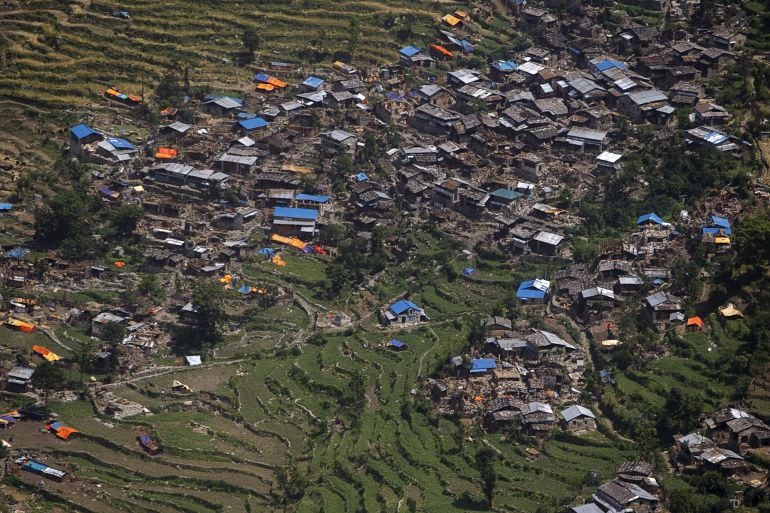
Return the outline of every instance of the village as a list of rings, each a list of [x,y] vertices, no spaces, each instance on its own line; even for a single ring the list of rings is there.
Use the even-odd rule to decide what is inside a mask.
[[[120,419],[152,415],[140,396],[120,397],[115,386],[182,368],[204,366],[225,358],[205,343],[189,349],[179,342],[180,333],[210,333],[204,305],[185,283],[205,282],[225,295],[224,307],[233,319],[258,306],[288,305],[312,320],[287,347],[300,351],[314,332],[335,334],[361,328],[377,334],[378,346],[394,356],[413,350],[402,334],[434,329],[434,312],[408,289],[385,297],[374,289],[389,279],[386,271],[419,259],[406,239],[428,226],[463,245],[443,262],[427,260],[454,280],[484,288],[486,259],[496,259],[507,273],[505,307],[476,311],[467,343],[425,380],[411,384],[413,399],[428,398],[433,414],[529,444],[528,455],[536,461],[544,443],[558,432],[579,436],[597,431],[617,438],[611,419],[603,418],[599,394],[614,386],[621,357],[652,361],[672,353],[670,341],[691,334],[710,338],[710,329],[743,318],[745,305],[728,302],[699,313],[693,306],[703,300],[681,281],[681,268],[696,252],[715,262],[734,251],[733,230],[743,214],[734,188],[724,187],[693,208],[627,211],[621,237],[599,237],[587,228],[590,203],[612,193],[638,197],[646,187],[638,157],[666,140],[679,138],[686,155],[748,161],[755,149],[738,135],[731,110],[717,103],[716,81],[744,58],[744,19],[718,7],[726,22],[709,30],[662,29],[630,22],[611,30],[599,22],[603,8],[578,1],[531,6],[526,0],[508,0],[504,16],[533,44],[484,61],[473,56],[480,42],[473,17],[488,16],[486,9],[456,9],[443,14],[429,45],[409,44],[394,52],[391,64],[368,68],[337,61],[327,67],[263,61],[239,94],[190,94],[186,73],[167,104],[152,105],[141,95],[109,86],[100,99],[109,110],[83,116],[67,130],[66,161],[81,171],[104,212],[134,212],[125,241],[98,257],[69,258],[61,252],[12,243],[3,247],[3,327],[16,338],[35,335],[35,345],[2,346],[5,392],[38,404],[11,409],[0,421],[11,433],[34,421],[63,443],[83,431],[39,410],[42,403],[73,395],[34,377],[40,367],[75,364],[100,415]],[[676,432],[665,463],[671,472],[688,475],[715,472],[744,490],[764,488],[770,426],[735,404],[701,414],[694,432]],[[668,507],[651,461],[628,461],[605,483],[590,481],[596,493],[567,509],[574,513],[654,512]],[[47,465],[44,454],[14,452],[12,438],[3,437],[19,476],[65,480],[69,473]],[[678,0],[666,6],[668,21],[684,26],[699,6]],[[149,429],[136,433],[137,448],[153,457],[164,449]],[[307,290],[306,266],[326,268],[327,291]],[[246,321],[217,324],[224,337],[247,339]],[[160,393],[184,398],[194,392],[181,378]],[[10,203],[0,203],[2,214],[19,221],[33,215]],[[644,333],[651,344],[630,356],[626,348],[636,333]],[[637,173],[620,193],[607,188],[629,168]],[[153,123],[137,122],[135,111],[154,108]],[[349,294],[342,308],[327,304],[332,295]],[[142,301],[112,291],[145,291]],[[158,276],[153,283],[139,280],[139,272]],[[88,339],[87,354],[73,348]],[[330,276],[333,263],[347,271]],[[647,0],[645,9],[664,9]],[[375,263],[385,253],[387,265]]]

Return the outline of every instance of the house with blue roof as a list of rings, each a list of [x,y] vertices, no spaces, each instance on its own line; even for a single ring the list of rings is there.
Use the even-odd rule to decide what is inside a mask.
[[[297,207],[317,209],[319,212],[323,212],[324,208],[330,203],[330,196],[326,195],[300,193],[295,196]]]
[[[426,52],[421,49],[411,45],[400,48],[399,53],[401,62],[415,66],[428,67],[432,67],[436,61]]]
[[[497,363],[496,359],[492,358],[480,358],[471,360],[469,372],[473,375],[485,374],[489,372],[494,371],[497,367]]]
[[[719,248],[725,249],[730,247],[731,243],[731,238],[732,231],[730,221],[726,218],[714,215],[710,217],[711,222],[702,228],[702,242],[707,243],[713,243]]]
[[[544,303],[548,301],[549,290],[551,285],[550,281],[542,279],[532,279],[521,282],[517,290],[516,297],[518,300],[528,303]]]
[[[83,155],[85,145],[86,145],[103,140],[103,135],[85,124],[79,124],[70,128],[69,132],[70,152],[72,156],[79,157]]]
[[[273,214],[272,228],[274,233],[289,237],[297,237],[303,240],[310,240],[315,236],[316,230],[316,223],[318,216],[318,210],[302,208],[282,207],[275,207]]]
[[[517,200],[523,196],[522,193],[511,189],[499,188],[489,193],[489,198],[487,206],[492,209],[509,209],[515,204]]]
[[[407,326],[428,322],[429,318],[425,313],[424,309],[407,299],[401,299],[391,304],[380,312],[380,317],[382,324],[386,325]]]

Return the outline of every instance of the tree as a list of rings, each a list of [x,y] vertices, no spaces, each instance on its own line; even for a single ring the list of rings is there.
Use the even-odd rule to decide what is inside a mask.
[[[207,280],[197,282],[194,286],[192,298],[192,302],[200,328],[198,337],[200,342],[213,345],[221,338],[220,328],[222,324],[226,319],[226,313],[224,307],[224,300],[222,290],[216,283]]]
[[[65,379],[63,369],[58,365],[46,361],[36,368],[31,380],[32,384],[37,388],[43,389],[44,393],[44,402],[46,409],[48,404],[48,395],[50,390],[61,388],[64,384]]]
[[[497,475],[494,466],[494,461],[496,457],[495,453],[491,448],[484,446],[477,451],[475,460],[476,470],[480,473],[482,484],[482,490],[487,503],[487,509],[492,508],[494,492],[496,485]]]
[[[700,415],[703,410],[703,397],[695,391],[676,386],[670,390],[660,418],[659,427],[659,433],[669,436],[678,433],[687,433],[696,426]]]
[[[58,193],[44,206],[37,209],[35,213],[35,238],[40,241],[48,243],[58,243],[64,240],[83,233],[88,224],[87,219],[87,207],[83,197],[74,190],[68,189]]]
[[[254,55],[260,44],[260,40],[259,36],[253,28],[248,28],[244,30],[241,39],[242,43],[246,49],[246,51],[251,60],[253,60]]]
[[[111,218],[111,225],[119,235],[129,235],[133,233],[144,214],[143,210],[139,205],[133,204],[124,204],[113,211]]]
[[[92,340],[88,339],[81,342],[73,351],[73,360],[78,364],[80,376],[81,383],[83,380],[84,373],[91,368],[94,362],[94,355],[95,345]]]
[[[755,271],[766,265],[770,262],[770,211],[763,211],[743,219],[736,229],[734,235],[734,240],[739,261],[744,264],[751,266]]]
[[[179,105],[182,94],[182,89],[179,82],[179,78],[174,67],[163,74],[155,90],[155,103],[159,106],[163,107]]]

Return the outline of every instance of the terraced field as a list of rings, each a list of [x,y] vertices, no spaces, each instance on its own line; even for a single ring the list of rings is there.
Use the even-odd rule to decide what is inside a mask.
[[[601,478],[610,478],[618,463],[634,455],[630,448],[595,433],[581,439],[556,437],[537,453],[501,435],[485,435],[474,427],[435,417],[420,391],[425,379],[465,346],[471,312],[490,310],[509,290],[506,285],[437,279],[420,297],[434,319],[428,326],[393,333],[366,322],[347,331],[322,331],[311,339],[307,317],[295,304],[275,307],[257,316],[268,334],[273,322],[284,322],[288,337],[273,331],[273,346],[267,342],[244,348],[235,341],[227,341],[216,359],[199,368],[180,368],[170,373],[115,385],[110,389],[117,395],[143,404],[154,414],[121,420],[98,416],[88,401],[62,402],[51,404],[62,420],[83,432],[66,443],[39,431],[39,424],[27,421],[15,427],[15,446],[40,449],[44,460],[72,472],[78,478],[70,483],[51,483],[48,492],[63,502],[94,512],[133,511],[191,512],[206,511],[275,511],[320,512],[467,511],[481,504],[480,479],[474,468],[475,453],[484,443],[493,446],[501,456],[497,463],[500,479],[494,502],[501,511],[554,511],[584,492],[587,473],[595,470]],[[165,447],[162,455],[148,456],[139,448],[135,436],[148,431]],[[168,393],[174,379],[187,384],[194,390],[191,395],[177,396]],[[384,342],[394,336],[408,344],[408,350],[396,353],[384,349]],[[311,277],[317,264],[307,263]],[[21,475],[31,485],[35,476]],[[265,273],[257,264],[252,273]]]

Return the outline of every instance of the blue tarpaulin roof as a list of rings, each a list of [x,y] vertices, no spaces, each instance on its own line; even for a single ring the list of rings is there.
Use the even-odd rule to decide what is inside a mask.
[[[463,274],[467,276],[468,276],[472,275],[476,273],[476,269],[471,267],[468,267],[463,269]]]
[[[460,40],[460,43],[464,52],[467,53],[473,53],[475,48],[473,44],[466,40]]]
[[[712,214],[711,218],[713,225],[721,228],[728,229],[728,231],[731,227],[729,220],[726,218],[713,215]]]
[[[653,212],[639,216],[637,220],[637,225],[643,224],[649,222],[657,224],[663,224],[664,221],[657,214]]]
[[[269,77],[267,74],[261,73],[257,73],[254,78],[255,81],[260,82],[267,83],[268,79],[269,81]]]
[[[274,217],[283,217],[295,219],[316,220],[318,215],[318,211],[310,209],[283,207],[276,207],[274,211]]]
[[[317,88],[321,86],[324,82],[324,80],[320,78],[313,76],[309,76],[303,83],[303,85],[313,88]]]
[[[0,211],[7,211],[12,210],[13,206],[12,204],[8,203],[0,203]]]
[[[412,57],[417,54],[421,51],[419,48],[410,45],[402,48],[399,51],[400,54],[406,57]]]
[[[119,138],[108,138],[107,141],[114,147],[119,150],[132,150],[136,148],[132,143],[125,139]]]
[[[261,248],[258,252],[259,254],[271,256],[275,254],[276,252],[276,250],[272,248]]]
[[[78,140],[83,139],[91,135],[96,134],[98,135],[98,132],[97,132],[88,126],[84,124],[79,124],[74,126],[70,130],[71,134],[75,136]]]
[[[357,174],[356,173],[355,178],[357,182],[361,182],[369,180],[369,178],[367,174],[363,172],[361,172]]]
[[[501,72],[512,72],[518,70],[518,65],[516,62],[508,60],[499,60],[501,61],[496,61],[492,63],[492,67],[496,69]]]
[[[252,130],[268,126],[268,122],[260,117],[255,117],[240,121],[238,123],[243,129],[248,130]]]
[[[238,290],[238,292],[242,294],[247,295],[251,292],[251,287],[248,286],[244,284]]]
[[[535,286],[536,280],[526,280],[520,284],[517,290],[516,297],[519,299],[544,299],[546,295],[547,291],[539,289]]]
[[[623,63],[613,59],[606,59],[600,62],[595,65],[598,70],[603,72],[611,68],[615,68],[623,70],[626,69],[626,65]]]
[[[494,358],[483,358],[479,359],[475,359],[471,361],[470,373],[482,373],[496,368],[497,363]]]
[[[27,254],[29,253],[29,250],[24,248],[18,247],[16,247],[6,252],[6,257],[11,258],[21,259],[22,258]]]
[[[406,346],[406,344],[396,339],[391,339],[388,343],[389,346],[397,348],[402,348]]]
[[[410,309],[421,311],[422,310],[419,306],[412,302],[408,300],[402,299],[390,306],[390,311],[395,314],[398,315],[403,313]]]
[[[296,199],[299,201],[308,201],[318,203],[325,203],[329,201],[330,197],[327,195],[315,195],[300,193],[302,194],[297,194]]]

